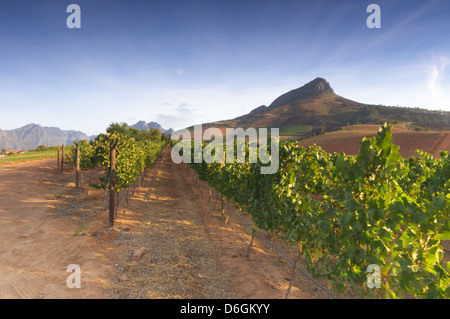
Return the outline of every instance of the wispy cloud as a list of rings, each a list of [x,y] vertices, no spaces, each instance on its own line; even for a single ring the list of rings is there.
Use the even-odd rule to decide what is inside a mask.
[[[450,88],[450,78],[446,74],[446,70],[450,63],[450,58],[441,55],[436,58],[434,62],[430,67],[430,74],[428,80],[428,88],[434,105],[447,106],[447,108],[450,108],[450,95],[446,92],[449,92]]]
[[[169,126],[178,129],[190,125],[186,124],[194,121],[199,117],[195,109],[189,106],[189,104],[185,102],[180,102],[171,113],[162,113],[156,114],[157,121],[161,123],[164,126]],[[164,102],[163,105],[168,106],[172,106],[171,103]]]

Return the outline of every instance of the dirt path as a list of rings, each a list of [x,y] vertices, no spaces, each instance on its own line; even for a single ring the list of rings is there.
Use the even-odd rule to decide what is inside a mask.
[[[220,202],[204,183],[197,182],[193,173],[185,164],[175,165],[170,158],[170,149],[166,148],[159,159],[143,178],[142,184],[127,201],[123,200],[118,210],[114,228],[108,230],[104,191],[96,191],[86,185],[79,191],[75,191],[73,171],[62,174],[57,170],[53,159],[0,167],[0,298],[277,298],[283,298],[290,283],[292,265],[270,245],[256,237],[248,257],[246,256],[251,238],[248,232],[249,226],[236,216],[232,207],[226,205],[228,218],[226,225],[220,216]],[[297,272],[288,298],[328,298],[328,296],[306,277]],[[81,267],[81,289],[67,287],[66,280],[69,275],[65,267],[75,263]],[[295,248],[285,247],[289,258],[296,259]],[[144,253],[137,261],[132,255],[138,248]],[[86,229],[76,236],[81,225]],[[270,239],[282,245],[275,237]]]
[[[170,158],[170,150],[166,148],[157,162],[145,176],[143,183],[129,203],[119,210],[116,226],[120,229],[132,229],[126,235],[127,247],[120,253],[119,260],[120,276],[115,285],[115,298],[260,298],[279,299],[284,298],[290,280],[292,267],[282,255],[261,239],[255,239],[249,257],[246,256],[251,238],[248,232],[249,226],[233,213],[232,208],[227,205],[226,215],[228,219],[225,225],[220,215],[220,204],[215,193],[210,196],[209,187],[197,181],[192,170],[183,164],[175,165]],[[327,298],[329,297],[307,278],[297,272],[289,298]],[[138,261],[132,259],[133,251],[140,248],[144,251],[143,257]],[[295,249],[290,248],[286,252],[295,260]],[[107,221],[105,215],[102,223]]]
[[[0,298],[104,298],[108,297],[107,282],[113,274],[114,268],[111,261],[105,254],[105,250],[100,243],[87,236],[72,237],[77,228],[71,219],[55,218],[56,207],[60,204],[57,198],[69,189],[74,187],[70,184],[71,176],[61,174],[56,168],[56,160],[43,160],[4,166],[0,168]],[[81,288],[68,288],[66,281],[69,275],[66,268],[72,264],[80,265],[82,273]]]

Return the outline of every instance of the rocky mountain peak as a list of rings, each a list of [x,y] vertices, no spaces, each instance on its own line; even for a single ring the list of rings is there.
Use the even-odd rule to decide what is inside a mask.
[[[328,93],[334,93],[334,91],[326,80],[319,77],[299,88],[290,91],[282,95],[272,102],[269,108],[272,108],[282,106],[295,99],[302,97],[306,97]]]
[[[167,134],[171,134],[173,130],[172,128],[168,129],[164,129],[159,123],[155,122],[146,122],[141,120],[136,123],[137,124],[131,125],[131,127],[136,128],[140,130],[149,130],[152,128],[156,128],[162,132],[163,133]]]

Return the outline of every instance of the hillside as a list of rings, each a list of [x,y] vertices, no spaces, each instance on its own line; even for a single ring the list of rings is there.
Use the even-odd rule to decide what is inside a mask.
[[[316,79],[297,89],[288,92],[275,99],[269,106],[261,105],[247,114],[233,119],[204,124],[207,127],[279,127],[281,136],[285,139],[299,139],[342,128],[349,125],[364,124],[383,124],[384,122],[395,123],[408,122],[415,127],[436,130],[450,130],[450,112],[425,110],[424,109],[363,104],[343,97],[335,93],[330,84],[323,78]]]
[[[337,94],[326,80],[322,78],[317,78],[302,87],[292,90],[276,98],[269,106],[263,105],[256,108],[249,113],[233,119],[203,124],[203,129],[210,127],[220,127],[225,135],[225,128],[274,127],[279,128],[281,140],[299,140],[300,144],[306,146],[316,143],[329,152],[344,152],[348,154],[357,154],[360,148],[360,142],[363,137],[375,136],[380,126],[386,122],[394,124],[393,134],[394,142],[401,147],[400,151],[403,156],[407,157],[415,154],[416,149],[421,149],[438,158],[440,150],[450,150],[450,112],[425,110],[425,109],[363,104],[343,97]]]
[[[71,130],[64,130],[54,127],[43,127],[37,124],[32,123],[20,128],[11,130],[0,130],[0,150],[4,149],[21,150],[30,150],[35,149],[40,145],[50,146],[63,145],[61,144],[69,145],[78,140],[89,139],[89,137],[83,132]]]
[[[417,155],[416,150],[420,149],[432,155],[436,158],[439,158],[439,151],[450,151],[450,132],[429,131],[423,132],[414,132],[406,124],[393,125],[392,134],[393,132],[393,143],[400,146],[400,154],[404,157],[408,157],[413,155]],[[343,152],[350,155],[354,155],[358,154],[361,146],[360,142],[363,137],[372,137],[377,135],[379,125],[355,125],[346,127],[341,131],[331,132],[298,141],[300,145],[306,147],[314,144],[318,145],[328,152]]]

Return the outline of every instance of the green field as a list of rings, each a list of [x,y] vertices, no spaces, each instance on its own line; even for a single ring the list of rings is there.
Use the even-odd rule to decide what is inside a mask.
[[[312,127],[308,125],[284,125],[286,126],[281,126],[279,127],[281,136],[286,135],[303,135],[307,134],[311,132]]]
[[[18,154],[14,154],[8,155],[5,159],[1,159],[0,161],[0,165],[4,165],[6,164],[22,162],[31,161],[50,158],[57,158],[57,146],[53,146],[55,147],[48,147],[47,149],[39,151],[30,151],[26,153]]]
[[[279,130],[279,135],[282,141],[283,140],[296,140],[310,136],[312,128],[312,126],[306,125],[281,125],[283,126],[278,126]],[[271,126],[273,127],[268,127],[271,128],[278,128],[275,126]]]

